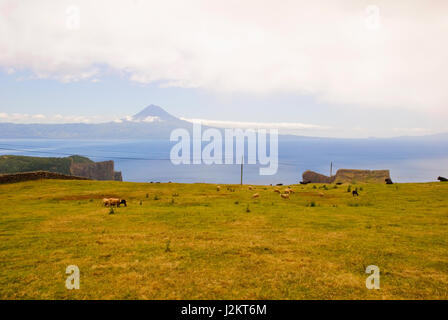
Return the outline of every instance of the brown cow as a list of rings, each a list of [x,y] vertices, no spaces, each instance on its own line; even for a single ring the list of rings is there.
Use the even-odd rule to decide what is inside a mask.
[[[103,200],[103,204],[106,206],[114,206],[118,207],[122,204],[126,207],[127,205],[126,200],[117,198],[104,198]]]

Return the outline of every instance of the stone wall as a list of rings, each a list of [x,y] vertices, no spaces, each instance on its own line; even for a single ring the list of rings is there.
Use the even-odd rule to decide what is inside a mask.
[[[88,178],[68,175],[44,171],[37,171],[33,172],[29,172],[10,174],[0,174],[0,184],[14,183],[32,180],[49,179],[73,180],[89,180]]]

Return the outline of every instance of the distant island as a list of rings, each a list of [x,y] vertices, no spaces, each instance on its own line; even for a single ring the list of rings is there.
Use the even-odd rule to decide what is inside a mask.
[[[101,123],[90,123],[40,124],[25,124],[5,122],[0,122],[1,139],[106,139],[169,139],[171,132],[176,129],[181,128],[191,131],[193,127],[193,123],[178,118],[172,115],[159,106],[151,104],[133,116],[124,118],[119,120]],[[423,139],[440,140],[448,140],[448,133],[437,134],[424,136],[407,136],[392,138],[388,139],[414,140],[419,141]],[[279,138],[283,140],[310,139],[318,139],[345,140],[341,138],[332,138],[292,135],[290,134],[280,134]],[[202,125],[204,129],[211,126]],[[223,128],[217,128],[219,131]]]
[[[192,123],[180,119],[173,116],[158,106],[154,105],[149,105],[145,109],[131,117],[117,121],[91,124],[81,123],[55,124],[32,124],[0,123],[0,130],[2,139],[85,139],[166,139],[170,137],[171,131],[177,128],[192,129]]]

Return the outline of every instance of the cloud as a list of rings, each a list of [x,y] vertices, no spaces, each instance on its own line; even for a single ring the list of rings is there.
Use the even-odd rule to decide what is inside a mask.
[[[212,120],[202,119],[194,119],[180,118],[183,120],[195,123],[200,123],[204,125],[216,127],[221,128],[240,128],[263,129],[273,129],[298,130],[329,129],[329,127],[311,124],[298,123],[288,122],[251,122],[229,121]]]
[[[242,92],[262,95],[280,92],[312,95],[325,102],[340,105],[348,104],[363,107],[401,108],[432,112],[446,112],[448,97],[447,72],[448,42],[447,1],[427,0],[375,0],[372,7],[368,1],[356,0],[277,1],[273,0],[219,1],[192,0],[142,1],[77,0],[73,1],[10,1],[0,1],[0,66],[8,70],[30,70],[39,78],[55,78],[65,82],[97,79],[103,74],[117,73],[139,83],[155,82],[162,86],[195,87],[218,92]]]
[[[54,115],[30,114],[14,113],[9,114],[7,113],[0,113],[0,122],[22,123],[26,124],[35,123],[47,123],[45,124],[57,123],[61,124],[68,123],[99,123],[113,121],[115,121],[119,118],[112,116],[101,115],[88,117],[86,116],[64,115],[58,114]]]

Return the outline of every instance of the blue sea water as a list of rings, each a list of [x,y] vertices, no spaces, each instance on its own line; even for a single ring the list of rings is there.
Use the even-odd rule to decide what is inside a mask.
[[[389,169],[393,180],[399,182],[420,182],[435,181],[439,175],[448,176],[448,141],[439,141],[435,140],[365,139],[354,140],[344,139],[330,139],[303,138],[299,139],[284,139],[279,141],[279,167],[276,175],[268,176],[259,175],[259,165],[244,165],[244,183],[253,184],[274,184],[278,183],[291,184],[300,182],[302,173],[306,170],[312,170],[329,175],[330,162],[333,162],[333,173],[340,168],[367,169]],[[173,165],[169,159],[170,149],[176,143],[164,140],[77,140],[33,139],[0,139],[0,154],[61,157],[74,154],[84,155],[95,161],[114,160],[116,171],[122,171],[124,181],[145,182],[151,181],[189,183],[201,182],[212,183],[240,183],[240,165]]]

